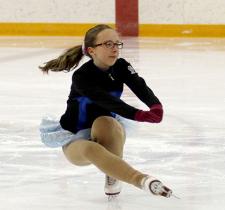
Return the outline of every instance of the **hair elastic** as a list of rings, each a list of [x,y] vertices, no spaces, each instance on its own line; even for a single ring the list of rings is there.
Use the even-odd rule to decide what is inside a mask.
[[[83,55],[86,55],[87,57],[87,51],[85,47],[85,42],[83,42],[82,45],[82,51]]]

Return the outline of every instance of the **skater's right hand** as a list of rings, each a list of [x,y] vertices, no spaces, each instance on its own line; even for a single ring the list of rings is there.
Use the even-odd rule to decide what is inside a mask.
[[[141,122],[160,123],[162,121],[163,115],[163,109],[161,104],[155,104],[149,107],[151,111],[148,111],[138,110],[135,115],[135,120]]]

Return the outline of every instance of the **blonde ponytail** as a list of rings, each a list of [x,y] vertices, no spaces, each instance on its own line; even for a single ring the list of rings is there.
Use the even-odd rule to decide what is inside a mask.
[[[41,67],[40,65],[39,67],[44,73],[48,73],[49,69],[51,71],[57,72],[62,71],[66,71],[68,72],[72,70],[78,66],[80,61],[84,55],[83,54],[82,49],[82,45],[78,45],[69,49],[64,53],[57,58],[49,61],[45,63],[45,65]]]

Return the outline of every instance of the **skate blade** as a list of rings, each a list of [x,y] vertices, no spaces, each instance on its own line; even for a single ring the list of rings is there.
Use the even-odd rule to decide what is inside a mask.
[[[177,199],[181,199],[181,198],[173,194],[170,196],[172,196]]]
[[[108,194],[107,193],[108,199],[109,202],[117,199],[117,198],[119,194],[119,193],[115,194]]]
[[[162,196],[167,197],[168,198],[172,196],[177,199],[181,199],[181,198],[175,195],[172,191],[167,188],[165,188],[169,190],[168,191],[164,189],[163,188],[163,192]]]

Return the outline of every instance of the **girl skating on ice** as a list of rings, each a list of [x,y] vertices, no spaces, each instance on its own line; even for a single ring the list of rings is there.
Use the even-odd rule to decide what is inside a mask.
[[[47,118],[43,118],[40,128],[42,141],[48,146],[53,147],[62,147],[66,158],[74,165],[81,166],[93,164],[105,174],[105,186],[104,190],[106,195],[115,195],[120,193],[121,189],[121,181],[131,184],[152,194],[167,197],[172,196],[172,191],[161,183],[159,180],[149,175],[136,170],[122,159],[125,140],[126,136],[122,118],[126,118],[141,122],[157,123],[161,122],[163,115],[163,109],[159,100],[145,82],[135,71],[131,65],[123,58],[118,58],[119,54],[119,49],[123,47],[117,32],[113,29],[106,25],[97,25],[87,31],[83,44],[73,47],[57,58],[50,61],[40,68],[43,72],[48,73],[48,71],[70,71],[77,67],[80,61],[84,55],[91,57],[89,61],[85,63],[73,73],[71,88],[65,112],[61,117],[60,122]],[[135,94],[139,99],[149,107],[148,111],[140,110],[129,105],[120,99],[123,89],[123,84],[126,84]]]

